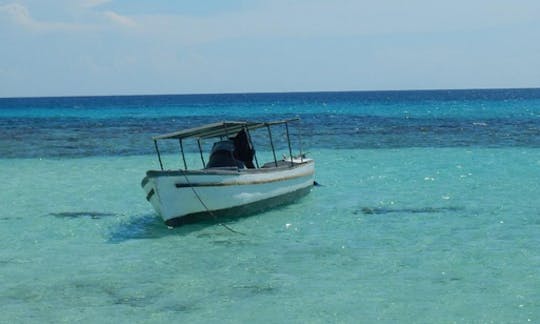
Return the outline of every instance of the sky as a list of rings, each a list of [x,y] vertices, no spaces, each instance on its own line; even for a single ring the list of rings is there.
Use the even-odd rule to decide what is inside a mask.
[[[218,93],[438,89],[540,87],[540,0],[457,0],[447,1],[425,0],[381,0],[377,1],[351,0],[226,0],[152,0],[0,0],[0,97]]]

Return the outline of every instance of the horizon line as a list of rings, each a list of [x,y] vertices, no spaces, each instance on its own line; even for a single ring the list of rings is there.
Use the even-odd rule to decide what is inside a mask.
[[[398,92],[429,92],[452,91],[485,91],[508,90],[540,90],[540,87],[504,87],[500,88],[496,87],[491,88],[487,87],[485,88],[445,88],[423,89],[396,89],[374,90],[330,90],[282,91],[266,91],[244,92],[207,92],[185,93],[161,93],[125,94],[108,94],[86,95],[70,95],[22,96],[16,96],[0,97],[0,99],[32,99],[67,98],[112,97],[140,97],[163,96],[212,96],[235,95],[257,95],[280,94],[304,94],[327,93],[353,93]]]

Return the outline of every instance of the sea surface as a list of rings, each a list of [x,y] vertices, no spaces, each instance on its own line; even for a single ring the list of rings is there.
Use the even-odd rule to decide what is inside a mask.
[[[456,323],[540,323],[540,89],[482,90],[354,92],[38,98],[2,98],[0,106],[0,323],[289,323]],[[168,229],[147,202],[139,183],[147,170],[159,168],[151,136],[222,120],[273,120],[299,117],[302,121],[290,124],[296,154],[301,149],[316,161],[317,188],[296,203],[254,215],[225,221],[235,232],[213,222]],[[177,142],[161,146],[166,169],[182,166]],[[260,160],[272,156],[264,134],[253,135]],[[196,145],[186,145],[189,167],[201,167]],[[280,155],[287,152],[282,128],[273,132]]]

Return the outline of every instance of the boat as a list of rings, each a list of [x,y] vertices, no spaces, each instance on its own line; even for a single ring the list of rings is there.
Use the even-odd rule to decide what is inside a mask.
[[[299,154],[294,155],[288,126],[299,118],[267,122],[249,121],[222,121],[153,137],[154,146],[161,169],[147,171],[141,184],[146,194],[146,198],[168,226],[173,227],[205,220],[215,220],[219,217],[236,217],[250,215],[280,205],[291,203],[310,192],[314,184],[315,164],[313,159],[307,158],[300,147]],[[174,169],[165,169],[159,146],[164,141],[176,141],[175,147],[179,147],[182,165]],[[269,142],[272,154],[266,153],[270,161],[259,164],[259,159],[252,140],[252,133]],[[200,168],[188,168],[184,146],[187,140],[191,140],[192,147],[198,147],[201,163]],[[288,155],[284,154],[281,159],[277,159],[277,149],[271,133],[278,127],[285,133],[281,138],[286,138],[287,143],[282,145],[282,149],[288,150]],[[213,144],[206,161],[201,142],[212,140]]]

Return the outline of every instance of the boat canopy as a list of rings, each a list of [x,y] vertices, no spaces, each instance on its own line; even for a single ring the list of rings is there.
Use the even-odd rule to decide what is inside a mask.
[[[272,149],[275,167],[278,166],[277,158],[270,128],[274,125],[285,125],[287,136],[288,147],[291,158],[291,166],[293,165],[292,160],[292,151],[289,133],[288,123],[299,120],[299,118],[293,118],[269,122],[247,121],[225,121],[203,125],[198,127],[161,135],[153,137],[154,144],[161,169],[163,171],[163,165],[158,145],[158,140],[171,139],[175,139],[179,141],[182,158],[185,170],[187,170],[187,165],[184,152],[183,143],[183,139],[192,138],[197,140],[200,155],[203,167],[208,167],[204,160],[201,139],[214,138],[221,138],[225,137],[233,141],[234,154],[239,154],[235,158],[243,163],[249,168],[254,168],[252,160],[254,158],[258,169],[259,165],[249,133],[252,130],[264,127],[268,128],[268,135]],[[300,147],[300,156],[302,156],[302,150]]]
[[[153,137],[153,141],[165,139],[175,139],[198,138],[198,139],[211,138],[236,135],[240,130],[252,130],[263,127],[266,127],[279,124],[285,124],[289,122],[299,120],[299,118],[290,119],[268,122],[244,121],[224,121],[175,132],[161,135]]]

